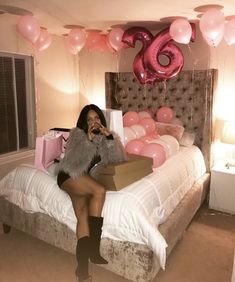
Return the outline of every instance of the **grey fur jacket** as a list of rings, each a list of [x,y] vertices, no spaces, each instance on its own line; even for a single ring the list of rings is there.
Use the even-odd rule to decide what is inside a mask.
[[[91,163],[95,156],[100,155],[100,162],[91,169],[89,173],[92,177],[96,178],[96,176],[100,167],[109,163],[114,163],[126,160],[126,156],[122,145],[118,137],[112,132],[113,139],[108,139],[103,135],[96,135],[92,142],[89,140],[86,133],[81,129],[76,127],[72,129],[70,133],[69,138],[66,144],[66,148],[64,157],[58,164],[56,168],[56,172],[63,171],[69,174],[73,178],[77,178],[81,175],[86,174]]]

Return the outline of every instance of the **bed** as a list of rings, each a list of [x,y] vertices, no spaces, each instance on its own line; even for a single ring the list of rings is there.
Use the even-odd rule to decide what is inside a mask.
[[[181,148],[180,152],[165,162],[157,171],[158,177],[155,172],[121,190],[119,193],[110,191],[107,195],[103,211],[105,220],[102,234],[101,253],[110,263],[106,266],[102,266],[121,276],[133,281],[140,282],[152,281],[161,267],[165,268],[166,258],[179,240],[198,209],[204,200],[208,191],[210,176],[210,169],[212,161],[210,155],[212,135],[212,114],[213,94],[216,88],[217,70],[194,70],[192,71],[183,71],[176,77],[166,82],[155,85],[140,85],[135,78],[132,73],[106,73],[105,77],[106,89],[106,108],[121,109],[124,113],[130,110],[140,111],[146,109],[150,110],[154,115],[159,107],[166,105],[173,109],[177,117],[181,120],[186,131],[195,133],[196,138],[193,146]],[[38,182],[43,172],[36,170],[33,166],[22,165],[11,172],[0,181],[0,219],[3,223],[5,233],[9,232],[11,226],[32,235],[64,250],[74,253],[76,245],[76,236],[74,230],[76,224],[70,201],[67,195],[57,188],[55,178],[47,174],[48,187]],[[190,174],[182,190],[175,190],[175,182],[179,175],[172,168],[180,165],[183,179],[189,166],[195,167],[195,163],[190,160],[192,154],[196,155],[195,159],[202,163],[200,172]],[[56,190],[60,191],[59,202],[52,202],[61,212],[60,214],[44,208],[49,199],[39,195],[47,187],[51,189],[52,195]],[[13,196],[11,190],[17,190],[21,183],[24,188],[22,195],[32,193],[30,200],[21,196],[21,201],[26,205],[24,209],[19,206],[19,196]],[[167,212],[161,207],[167,190],[172,198],[168,201],[170,207]],[[157,194],[155,187],[162,183],[162,199]],[[39,211],[32,211],[33,198]],[[31,179],[30,184],[25,185],[26,177]],[[113,222],[120,222],[121,228],[117,223],[114,227]],[[144,205],[145,194],[148,205]],[[57,205],[61,202],[65,203],[63,207]],[[128,223],[131,218],[132,226]],[[143,193],[148,189],[150,193]],[[176,177],[171,179],[170,175]],[[178,198],[178,203],[174,200]]]

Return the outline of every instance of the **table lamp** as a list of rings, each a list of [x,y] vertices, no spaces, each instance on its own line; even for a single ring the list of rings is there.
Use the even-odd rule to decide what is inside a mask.
[[[225,167],[226,166],[228,168],[231,166],[235,166],[235,121],[224,121],[223,129],[222,134],[221,142],[231,145],[231,148],[229,153],[230,157],[226,163]]]

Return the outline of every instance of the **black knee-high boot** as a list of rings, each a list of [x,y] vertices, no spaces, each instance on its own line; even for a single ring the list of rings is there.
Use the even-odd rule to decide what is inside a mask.
[[[89,221],[90,241],[90,260],[92,263],[99,264],[105,264],[109,263],[100,255],[99,247],[100,248],[101,233],[102,231],[103,219],[104,218],[100,217],[89,216]]]
[[[76,252],[76,256],[78,265],[76,271],[76,275],[78,279],[79,282],[86,281],[91,281],[90,278],[88,271],[89,252],[89,237],[87,236],[80,238],[77,243]]]

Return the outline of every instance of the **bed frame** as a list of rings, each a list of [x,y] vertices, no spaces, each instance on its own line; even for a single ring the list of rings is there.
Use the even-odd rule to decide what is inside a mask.
[[[122,109],[124,113],[130,110],[135,110],[140,111],[146,109],[150,110],[154,115],[160,106],[167,105],[173,109],[177,117],[181,119],[186,130],[191,132],[195,132],[196,136],[195,144],[201,148],[206,161],[207,171],[192,187],[174,211],[169,217],[167,221],[159,226],[160,231],[168,243],[167,256],[182,236],[193,217],[205,198],[208,191],[210,176],[210,169],[212,161],[210,155],[212,136],[212,107],[213,95],[217,82],[217,70],[207,70],[195,71],[183,71],[176,77],[166,82],[159,83],[155,86],[147,85],[140,85],[132,73],[106,73],[105,77],[106,89],[106,108]],[[63,249],[71,253],[75,253],[76,243],[76,234],[66,226],[47,215],[40,213],[29,214],[19,208],[2,197],[0,197],[0,222],[2,220],[5,234],[9,232],[11,227],[21,230],[38,238],[48,243]],[[159,262],[152,252],[146,245],[122,241],[117,241],[106,238],[102,238],[101,245],[101,253],[110,263],[105,268],[127,279],[137,282],[148,282],[153,280],[160,268]]]

